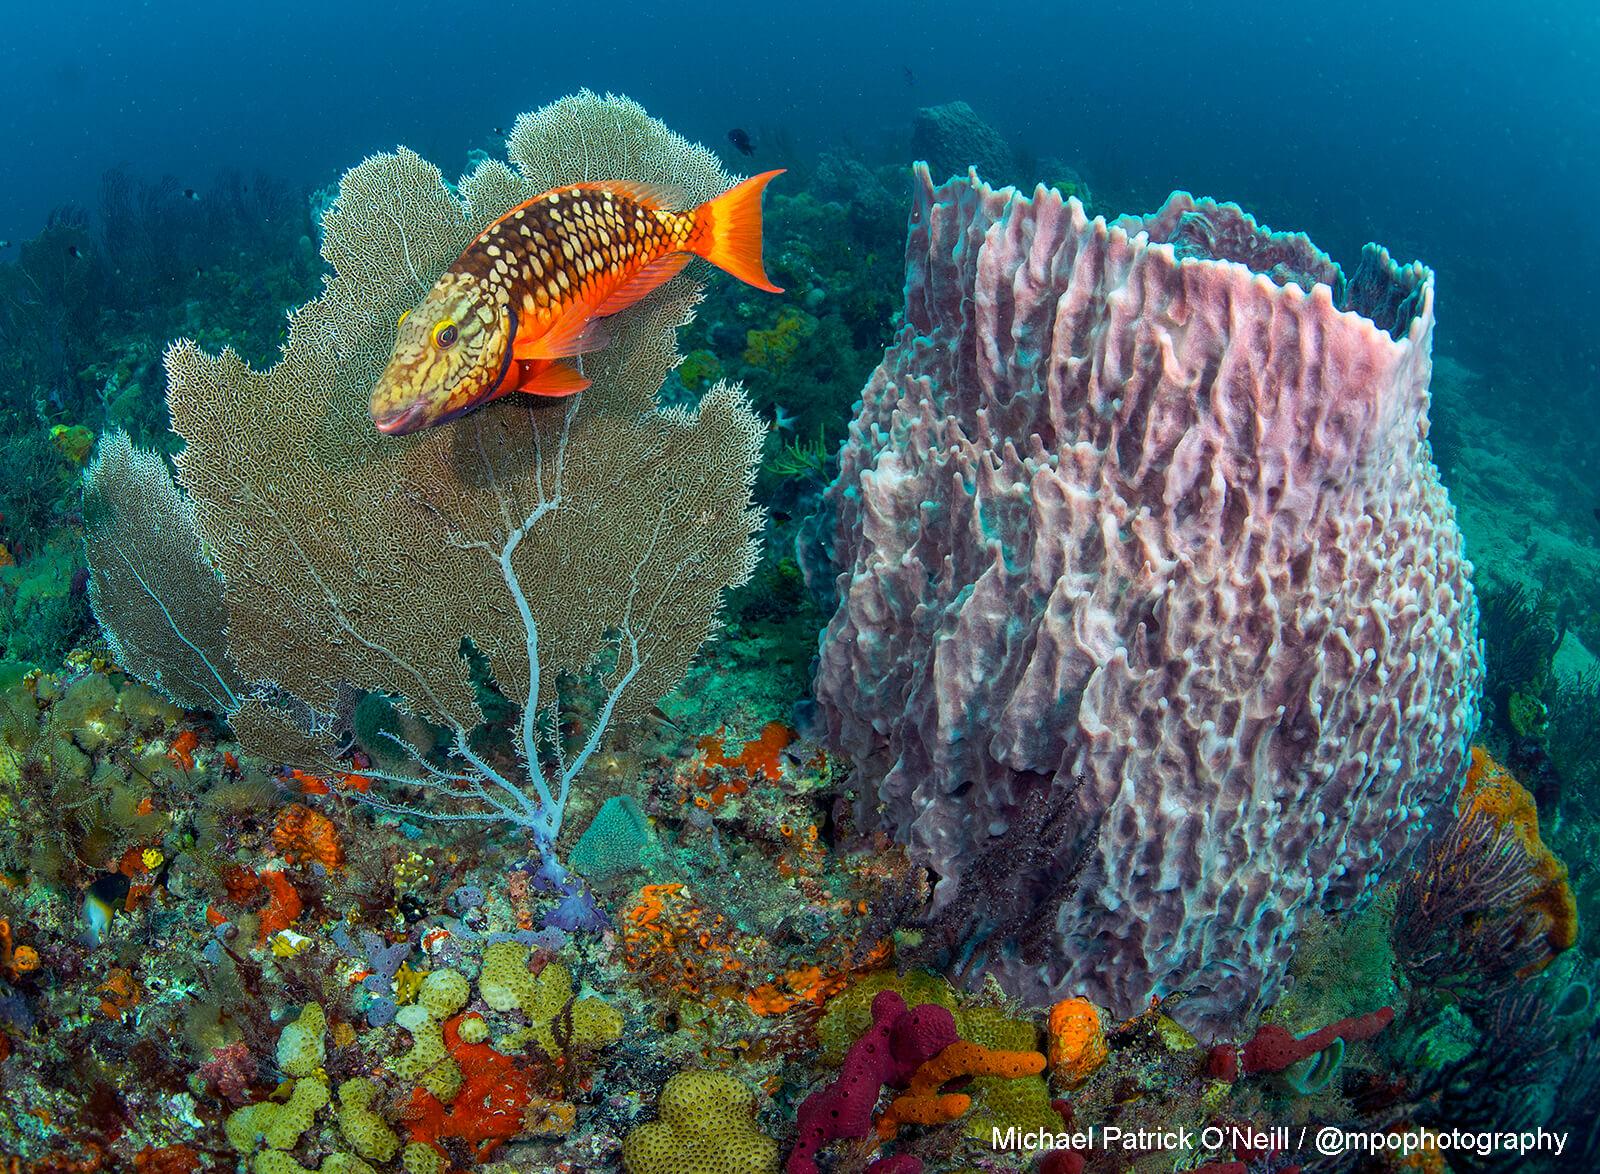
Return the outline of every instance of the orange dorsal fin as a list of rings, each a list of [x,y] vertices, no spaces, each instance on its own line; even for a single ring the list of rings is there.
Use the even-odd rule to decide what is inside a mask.
[[[543,360],[570,357],[602,349],[610,341],[608,332],[592,313],[577,304],[566,308],[559,318],[542,334],[535,334],[530,330],[519,328],[513,347],[513,358],[520,360]]]
[[[679,273],[691,258],[688,253],[673,253],[662,257],[644,266],[625,280],[595,308],[594,313],[601,317],[617,313],[635,303]]]
[[[747,284],[774,293],[783,291],[767,278],[762,261],[762,191],[773,178],[784,173],[781,169],[765,172],[745,180],[695,210],[696,230],[690,247],[701,256]]]
[[[657,184],[627,180],[609,180],[577,183],[569,186],[582,190],[605,191],[624,196],[646,208],[658,210],[681,210],[689,206],[691,201],[682,188],[668,184]]]
[[[507,383],[497,394],[516,392],[545,397],[563,397],[580,392],[590,386],[590,381],[570,364],[535,360],[518,364],[519,369],[508,373]]]

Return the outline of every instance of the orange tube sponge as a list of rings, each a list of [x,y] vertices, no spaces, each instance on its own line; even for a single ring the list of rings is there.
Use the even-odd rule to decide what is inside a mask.
[[[885,1140],[894,1139],[901,1124],[937,1124],[955,1120],[970,1108],[971,1098],[964,1094],[939,1094],[938,1090],[951,1080],[965,1076],[1015,1078],[1040,1074],[1046,1066],[1046,1057],[1041,1053],[990,1049],[967,1040],[958,1040],[918,1067],[911,1077],[907,1091],[892,1102],[877,1122],[878,1135]]]

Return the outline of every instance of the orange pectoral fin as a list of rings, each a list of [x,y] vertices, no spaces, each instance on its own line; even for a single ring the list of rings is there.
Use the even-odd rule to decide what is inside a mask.
[[[691,257],[685,253],[673,253],[660,258],[644,266],[618,286],[593,312],[600,317],[615,314],[637,302],[681,271]]]
[[[512,374],[504,390],[539,396],[558,398],[578,393],[590,386],[590,381],[573,367],[567,364],[538,360],[520,362],[518,372]]]
[[[513,357],[519,360],[545,360],[569,357],[601,350],[610,340],[608,331],[591,314],[574,306],[543,334],[537,335],[530,331],[519,330],[513,348]]]

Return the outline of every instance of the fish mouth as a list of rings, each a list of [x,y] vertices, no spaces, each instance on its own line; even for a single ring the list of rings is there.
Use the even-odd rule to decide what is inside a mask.
[[[426,426],[427,421],[423,419],[426,405],[418,401],[399,411],[373,417],[374,425],[378,432],[387,435],[405,435],[416,431]]]

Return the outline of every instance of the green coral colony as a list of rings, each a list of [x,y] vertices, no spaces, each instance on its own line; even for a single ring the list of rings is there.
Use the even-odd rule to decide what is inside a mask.
[[[1094,219],[1088,185],[1064,163],[1030,193],[823,155],[766,196],[766,261],[782,299],[692,268],[608,320],[607,344],[581,355],[589,390],[560,402],[511,398],[402,439],[378,436],[365,415],[397,322],[465,243],[520,202],[567,185],[628,180],[690,207],[738,178],[637,106],[584,91],[529,115],[457,184],[409,150],[373,156],[316,199],[259,191],[270,229],[216,228],[228,246],[166,279],[182,306],[134,294],[171,226],[138,221],[137,180],[107,176],[108,226],[102,241],[69,220],[0,265],[0,294],[25,280],[78,326],[73,417],[0,416],[14,474],[0,500],[0,1154],[35,1172],[240,1170],[252,1174],[624,1170],[628,1174],[1298,1169],[1312,1155],[1271,1128],[1335,1126],[1411,1139],[1361,1170],[1472,1170],[1440,1140],[1446,1130],[1558,1128],[1599,1161],[1600,1142],[1570,1103],[1600,1092],[1588,928],[1600,893],[1592,869],[1566,867],[1596,830],[1600,613],[1560,583],[1480,564],[1472,588],[1424,434],[1432,274],[1387,257],[1352,282],[1302,237],[1272,234],[1232,206],[1176,197],[1150,218]],[[1354,470],[1337,481],[1315,465],[1319,452],[1258,437],[1272,491],[1234,484],[1238,438],[1203,416],[1032,371],[1056,313],[1084,317],[1078,341],[1153,327],[1181,264],[1195,307],[1229,287],[1235,324],[1257,311],[1295,329],[1347,331],[1377,388],[1327,425]],[[922,111],[918,147],[1023,180],[1009,147],[963,103]],[[59,247],[102,251],[98,292],[46,280],[39,258]],[[1269,364],[1242,339],[1186,333],[1167,356]],[[1143,320],[1074,282],[1131,280],[1152,292]],[[1065,243],[1045,278],[1005,251],[1023,237]],[[1262,380],[1324,403],[1316,373],[1261,366]],[[1413,409],[1401,441],[1368,425],[1369,400]],[[1139,479],[1151,468],[1187,471],[1167,498]],[[46,355],[8,357],[18,380],[46,378]],[[1331,536],[1304,550],[1275,510]],[[257,297],[237,296],[235,266],[258,268]],[[1118,432],[1118,412],[1150,412],[1140,437]],[[1388,527],[1371,555],[1342,537]]]

